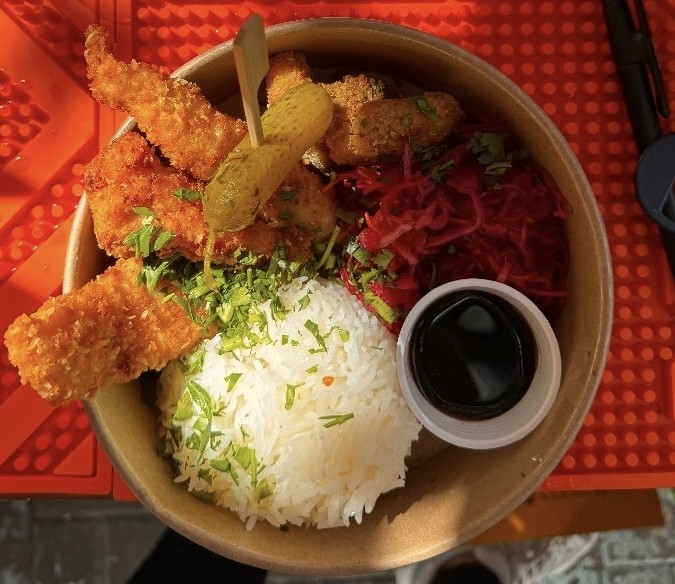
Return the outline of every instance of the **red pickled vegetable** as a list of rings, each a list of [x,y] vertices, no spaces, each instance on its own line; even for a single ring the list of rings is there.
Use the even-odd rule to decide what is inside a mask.
[[[458,132],[457,142],[439,154],[435,152],[420,159],[408,146],[399,164],[357,168],[340,173],[332,184],[346,209],[363,212],[362,203],[367,202],[364,221],[350,230],[354,240],[346,249],[341,276],[348,288],[385,320],[391,330],[398,331],[403,318],[422,295],[439,284],[456,279],[475,277],[496,280],[512,286],[528,296],[551,320],[562,310],[567,295],[568,247],[564,221],[570,213],[568,203],[550,175],[519,151],[509,146],[507,135],[485,124],[468,124]],[[350,248],[359,248],[358,253],[351,253]]]

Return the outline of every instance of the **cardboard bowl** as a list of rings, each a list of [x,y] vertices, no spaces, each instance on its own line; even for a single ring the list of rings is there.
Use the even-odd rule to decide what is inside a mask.
[[[202,502],[174,483],[169,464],[157,455],[156,415],[142,402],[137,382],[103,388],[85,406],[96,434],[120,474],[141,502],[170,527],[213,551],[238,561],[278,571],[307,574],[355,574],[390,569],[431,557],[463,543],[487,529],[522,503],[555,468],[581,427],[600,380],[610,338],[613,295],[610,258],[603,223],[585,175],[562,135],[538,106],[505,76],[478,58],[446,42],[411,29],[386,23],[345,19],[318,19],[277,25],[267,29],[270,54],[288,50],[305,51],[312,65],[345,65],[401,77],[423,88],[451,92],[467,107],[505,124],[535,159],[551,173],[575,210],[568,222],[571,262],[569,278],[570,296],[562,317],[553,324],[562,353],[562,379],[559,394],[548,416],[537,429],[521,441],[506,447],[480,451],[450,447],[409,471],[405,487],[383,495],[361,525],[324,530],[293,528],[286,532],[260,522],[249,533],[235,514]],[[232,44],[228,41],[191,61],[174,73],[197,83],[214,103],[222,102],[237,90]],[[108,259],[97,247],[85,198],[78,210],[68,252],[64,290],[76,289],[102,271]],[[120,129],[118,135],[134,128],[132,119]]]

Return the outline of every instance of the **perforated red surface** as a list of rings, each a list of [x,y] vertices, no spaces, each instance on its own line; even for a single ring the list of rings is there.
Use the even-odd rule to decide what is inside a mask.
[[[655,226],[646,219],[633,194],[632,175],[637,157],[607,40],[600,1],[524,1],[474,2],[466,1],[358,3],[329,2],[190,3],[184,4],[146,0],[52,2],[7,0],[0,2],[0,246],[0,331],[20,313],[33,311],[48,295],[59,292],[70,218],[82,192],[80,180],[84,165],[106,143],[122,118],[98,107],[88,93],[82,52],[84,28],[93,21],[106,25],[118,39],[120,57],[155,62],[171,70],[208,48],[231,37],[251,12],[259,12],[267,24],[319,16],[342,16],[388,20],[421,29],[462,46],[499,68],[541,105],[566,136],[589,177],[606,222],[614,264],[616,295],[615,324],[608,363],[594,404],[577,439],[554,473],[544,482],[543,489],[579,489],[665,486],[675,484],[675,365],[673,353],[675,289]],[[21,385],[3,347],[0,351],[0,494],[61,493],[131,496],[99,448],[80,405],[54,410]],[[675,0],[645,1],[673,110],[675,106]],[[675,117],[663,129],[675,132]]]

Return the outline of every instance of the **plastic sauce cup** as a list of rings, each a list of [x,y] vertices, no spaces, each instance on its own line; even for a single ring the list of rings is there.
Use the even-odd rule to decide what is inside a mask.
[[[406,318],[398,338],[396,357],[397,374],[403,394],[409,406],[420,422],[432,433],[448,443],[471,449],[485,449],[501,447],[520,440],[536,428],[548,413],[555,400],[560,383],[561,371],[561,358],[557,340],[548,320],[532,301],[512,287],[493,281],[481,279],[463,279],[441,285],[424,296],[413,308]],[[413,370],[411,353],[418,323],[428,309],[439,300],[462,291],[489,293],[506,301],[522,316],[532,332],[536,355],[536,363],[531,383],[520,400],[503,413],[487,419],[470,419],[448,415],[430,402],[419,385]]]

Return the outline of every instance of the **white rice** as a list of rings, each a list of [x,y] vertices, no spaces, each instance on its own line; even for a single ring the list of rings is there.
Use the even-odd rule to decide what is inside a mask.
[[[404,485],[406,457],[421,428],[402,397],[395,372],[395,338],[338,283],[298,278],[279,292],[289,312],[284,319],[274,321],[268,301],[260,307],[267,320],[268,342],[219,355],[220,337],[202,343],[205,353],[203,370],[195,375],[186,375],[177,361],[170,363],[161,374],[158,404],[162,412],[161,423],[178,475],[175,481],[186,482],[190,492],[236,512],[250,530],[260,518],[274,525],[315,525],[320,528],[349,525],[351,519],[360,524],[364,511],[369,514],[380,494]],[[177,404],[191,380],[207,390],[211,397],[211,439],[200,444],[208,418],[193,398],[183,397],[183,403],[192,407],[175,419]],[[325,343],[325,350],[305,323],[316,323]],[[233,380],[232,374],[241,375],[229,392],[227,380]],[[291,401],[289,386],[297,386]],[[176,443],[170,436],[179,434],[183,437]]]

